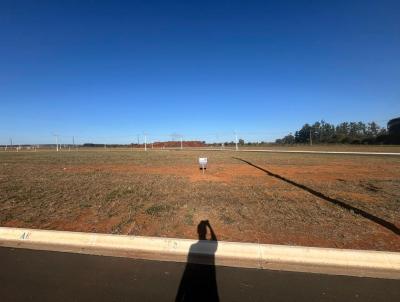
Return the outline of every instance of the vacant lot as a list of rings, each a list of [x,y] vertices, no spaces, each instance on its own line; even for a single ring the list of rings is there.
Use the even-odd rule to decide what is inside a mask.
[[[383,250],[400,251],[400,157],[301,154],[275,154],[220,151],[78,151],[0,152],[0,226],[7,226],[139,235],[197,238],[196,227],[200,220],[209,219],[219,240]],[[203,176],[197,165],[198,156],[206,156],[210,159],[207,171]]]

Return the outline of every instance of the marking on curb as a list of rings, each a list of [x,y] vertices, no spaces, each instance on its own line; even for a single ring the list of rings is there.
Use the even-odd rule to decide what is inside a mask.
[[[30,235],[30,233],[28,232],[23,232],[21,236],[20,235],[20,239],[24,240],[28,240]]]
[[[92,246],[96,244],[97,240],[97,235],[92,235],[89,239],[88,244]]]

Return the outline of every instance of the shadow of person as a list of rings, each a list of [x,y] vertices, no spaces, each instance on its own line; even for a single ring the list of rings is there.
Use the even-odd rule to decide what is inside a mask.
[[[215,267],[215,254],[218,245],[217,238],[208,220],[204,220],[199,223],[197,228],[199,239],[199,241],[191,245],[189,252],[186,266],[178,290],[175,301],[219,301],[218,291],[217,289]],[[207,229],[210,233],[210,239],[207,241]]]

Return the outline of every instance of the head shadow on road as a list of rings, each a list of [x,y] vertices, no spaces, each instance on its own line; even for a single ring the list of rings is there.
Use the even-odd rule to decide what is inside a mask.
[[[198,224],[197,229],[199,241],[191,245],[188,255],[186,267],[182,276],[175,301],[219,301],[219,298],[216,279],[215,262],[215,253],[218,247],[218,243],[216,235],[208,220],[203,220]]]

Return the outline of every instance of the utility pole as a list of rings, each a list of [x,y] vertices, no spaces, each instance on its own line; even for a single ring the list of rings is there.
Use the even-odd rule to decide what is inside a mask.
[[[235,133],[235,137],[236,151],[238,151],[238,137],[236,131]]]
[[[55,134],[54,135],[56,139],[56,150],[58,153],[59,149],[58,140],[59,135]]]
[[[75,150],[75,145],[74,136],[72,138],[73,147]]]
[[[310,146],[312,146],[312,135],[311,131],[312,131],[310,127],[309,138],[310,136]]]
[[[183,138],[181,135],[180,140],[180,148],[182,151],[183,147]]]
[[[144,133],[144,151],[147,151],[147,133]]]

